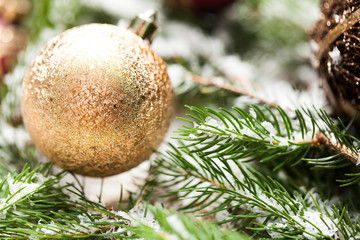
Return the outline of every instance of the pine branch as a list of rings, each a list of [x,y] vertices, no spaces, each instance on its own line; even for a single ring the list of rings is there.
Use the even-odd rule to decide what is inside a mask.
[[[295,113],[288,113],[278,106],[276,110],[273,110],[268,107],[263,108],[253,104],[249,112],[234,106],[233,111],[221,108],[219,112],[209,108],[202,109],[195,107],[188,107],[192,113],[188,115],[189,119],[181,119],[193,125],[194,126],[184,126],[178,131],[180,136],[178,138],[186,143],[183,148],[192,153],[200,152],[206,156],[213,157],[221,157],[225,159],[244,159],[248,162],[254,161],[267,162],[275,163],[274,171],[287,164],[296,165],[304,159],[318,167],[344,167],[349,165],[344,161],[348,160],[357,165],[359,160],[358,148],[354,145],[359,145],[359,141],[353,136],[347,133],[347,128],[340,129],[325,111],[321,110],[313,112],[309,110],[296,110]],[[322,159],[314,159],[306,158],[311,149],[319,149],[322,147],[327,148],[331,153]],[[330,161],[323,161],[326,159]]]
[[[71,239],[98,236],[116,236],[127,237],[123,227],[127,225],[127,220],[118,214],[106,208],[100,204],[87,200],[82,192],[71,184],[63,186],[58,186],[59,179],[64,175],[64,173],[51,177],[47,176],[51,168],[47,165],[41,167],[39,166],[32,171],[26,166],[19,174],[12,173],[2,180],[0,187],[1,196],[0,201],[0,210],[1,214],[0,225],[0,236],[5,239],[26,239],[30,236],[37,238],[66,239]],[[65,191],[71,192],[71,197]]]
[[[343,217],[350,215],[345,207],[340,214],[336,205],[332,208],[313,193],[307,193],[303,191],[290,193],[278,182],[249,167],[244,165],[233,159],[218,158],[197,152],[193,153],[182,144],[180,150],[175,147],[155,163],[159,166],[158,173],[165,178],[161,186],[169,189],[168,195],[180,195],[179,199],[186,203],[182,209],[191,212],[195,212],[202,216],[225,211],[227,212],[227,218],[219,223],[230,223],[241,231],[245,229],[253,231],[254,236],[263,236],[282,237],[296,239],[306,239],[310,238],[317,239],[332,238],[347,239],[351,236],[355,236],[360,229],[349,218]]]
[[[18,175],[14,178],[10,175],[2,181],[2,215],[0,234],[1,238],[20,239],[26,239],[30,236],[35,238],[70,239],[99,236],[123,236],[121,228],[125,225],[123,218],[106,209],[101,205],[87,200],[79,190],[70,185],[60,187],[56,185],[61,177],[61,175],[48,178],[40,174],[49,171],[48,166],[41,169],[34,169],[31,173],[27,167]],[[72,198],[63,192],[65,189],[73,193]]]
[[[209,222],[204,221],[200,221],[192,219],[187,216],[176,213],[175,211],[169,212],[165,210],[159,206],[149,207],[150,211],[146,214],[151,214],[154,219],[159,223],[159,229],[156,230],[142,223],[141,223],[135,227],[128,227],[127,229],[141,237],[145,239],[156,239],[161,240],[172,239],[187,240],[220,239],[229,240],[233,239],[236,240],[240,240],[251,239],[245,235],[241,235],[234,231],[222,229],[215,225]]]
[[[177,239],[249,239],[248,237],[229,230],[224,230],[210,223],[196,221],[172,211],[170,214],[159,206],[150,208],[151,212],[140,203],[129,211],[106,209],[102,204],[88,200],[82,191],[71,184],[59,186],[58,182],[66,173],[64,172],[56,176],[49,176],[50,166],[46,165],[42,166],[38,165],[34,170],[30,171],[29,167],[25,167],[19,174],[13,173],[4,178],[0,184],[0,238],[5,239],[58,239],[100,239],[105,237],[116,239],[138,238],[142,237],[146,239],[167,239],[171,237]]]
[[[351,149],[351,147],[348,147],[344,144],[342,144],[338,142],[332,142],[330,138],[326,136],[323,132],[319,131],[318,131],[316,135],[316,138],[318,142],[318,144],[323,145],[336,152],[343,157],[347,159],[356,165],[359,165],[360,163],[360,158],[358,153]]]

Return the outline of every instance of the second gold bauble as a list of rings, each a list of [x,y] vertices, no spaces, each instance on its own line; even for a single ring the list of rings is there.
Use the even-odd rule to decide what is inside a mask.
[[[68,30],[50,41],[36,58],[23,82],[22,111],[25,126],[37,148],[49,159],[65,169],[85,175],[94,176],[107,176],[119,173],[127,170],[146,160],[162,141],[170,123],[173,110],[173,91],[166,70],[166,65],[161,58],[152,51],[148,43],[130,31],[116,26],[103,24],[90,24]]]

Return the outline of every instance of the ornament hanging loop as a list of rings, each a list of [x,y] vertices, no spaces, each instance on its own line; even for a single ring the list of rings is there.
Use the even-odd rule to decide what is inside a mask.
[[[156,21],[157,21],[157,12],[154,10],[149,10],[145,12],[140,14],[133,19],[131,21],[128,27],[128,29],[132,31],[139,36],[145,40],[147,40],[151,43],[155,36],[159,28],[159,27]]]

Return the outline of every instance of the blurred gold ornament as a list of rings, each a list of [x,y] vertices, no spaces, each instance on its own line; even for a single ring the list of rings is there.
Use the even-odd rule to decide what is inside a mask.
[[[15,64],[18,52],[22,50],[26,46],[27,38],[25,32],[20,28],[2,21],[0,20],[0,82],[2,82],[2,79],[5,74],[10,71]]]
[[[68,30],[55,38],[48,43],[36,58],[23,82],[22,111],[25,126],[37,148],[49,159],[63,168],[80,174],[92,176],[108,176],[128,170],[149,158],[151,154],[161,143],[172,118],[174,97],[173,90],[166,71],[166,65],[161,58],[152,51],[148,43],[128,29],[106,24],[90,24]]]
[[[28,15],[31,9],[31,5],[29,1],[27,0],[0,0],[0,15],[5,21],[10,22],[15,22],[20,20],[27,15]]]

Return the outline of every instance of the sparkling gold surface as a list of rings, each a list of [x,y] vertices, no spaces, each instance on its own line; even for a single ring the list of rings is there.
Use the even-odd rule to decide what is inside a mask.
[[[166,70],[166,65],[159,56],[152,51],[149,45],[136,35],[126,29],[111,25],[101,24],[90,24],[68,30],[49,42],[34,61],[24,80],[22,102],[22,112],[25,125],[38,149],[49,159],[65,169],[85,175],[94,176],[106,176],[116,174],[127,170],[137,165],[148,158],[161,142],[169,125],[173,111],[173,91]]]

